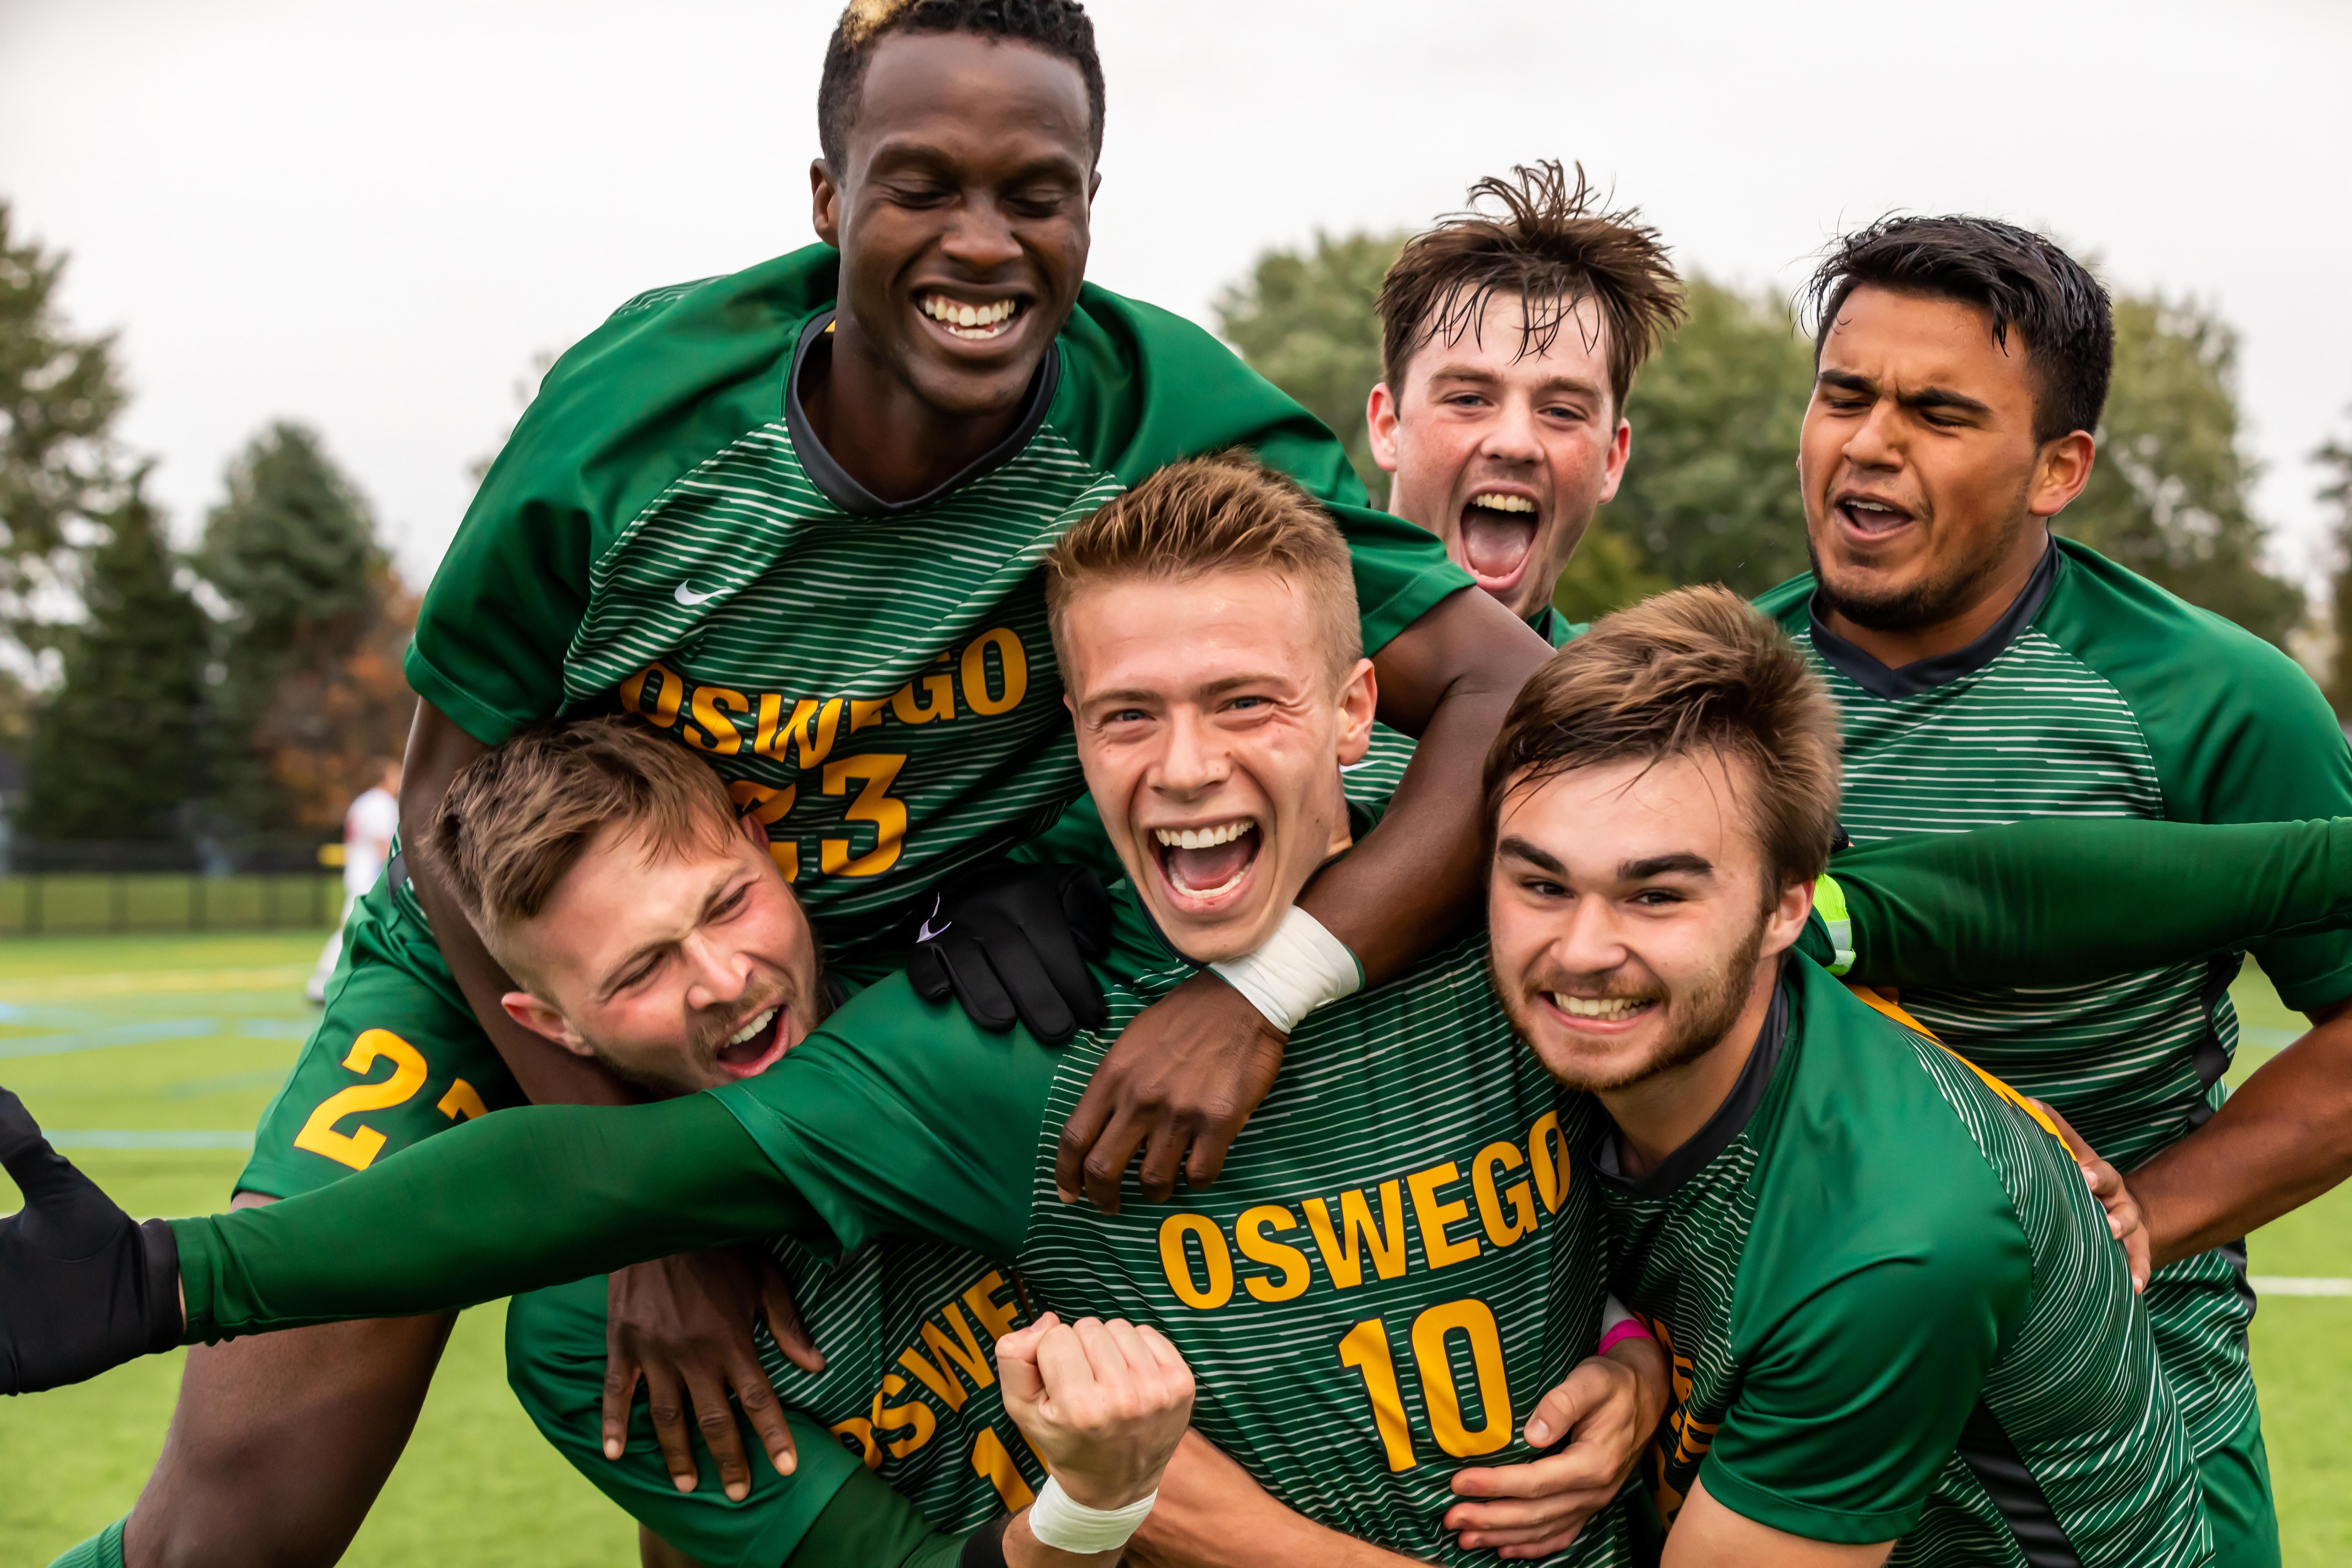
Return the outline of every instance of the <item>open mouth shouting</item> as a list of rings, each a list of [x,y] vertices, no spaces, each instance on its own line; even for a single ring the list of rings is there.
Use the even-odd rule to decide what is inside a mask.
[[[736,1079],[747,1079],[764,1071],[784,1054],[783,1025],[788,1011],[781,1001],[769,1003],[748,1017],[720,1041],[714,1058],[720,1070]]]
[[[1529,564],[1543,513],[1533,496],[1517,488],[1491,488],[1474,493],[1462,509],[1459,522],[1465,566],[1484,589],[1497,595],[1507,593],[1520,583]]]
[[[1656,1010],[1662,999],[1654,995],[1581,996],[1557,990],[1543,990],[1538,994],[1555,1022],[1570,1031],[1591,1034],[1612,1034],[1627,1029]]]
[[[1152,828],[1150,837],[1159,871],[1175,907],[1190,914],[1206,914],[1228,907],[1239,897],[1258,860],[1264,838],[1255,821],[1244,818],[1195,826]]]
[[[1913,512],[1885,498],[1849,491],[1839,494],[1832,501],[1832,511],[1849,536],[1865,543],[1889,538],[1916,520]]]
[[[982,300],[958,297],[936,289],[918,290],[914,302],[919,311],[946,335],[964,342],[986,342],[1003,339],[1012,332],[1029,309],[1027,301],[1017,299]]]

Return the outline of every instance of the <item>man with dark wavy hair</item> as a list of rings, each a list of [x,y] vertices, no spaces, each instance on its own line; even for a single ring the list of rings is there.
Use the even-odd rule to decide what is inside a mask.
[[[1972,216],[1882,220],[1842,240],[1814,275],[1818,376],[1801,437],[1799,466],[1813,569],[1758,601],[1797,637],[1839,704],[1845,723],[1846,829],[1862,845],[2039,817],[2133,817],[2191,823],[2283,822],[2352,813],[2352,753],[2318,689],[2287,655],[2052,529],[2090,477],[2115,352],[2108,295],[2089,271],[2042,235]],[[2244,952],[2119,973],[2089,969],[2029,990],[1976,981],[1905,989],[1906,1008],[1969,1060],[2056,1108],[2127,1176],[2148,1217],[2157,1269],[2147,1289],[2156,1344],[2196,1448],[2221,1563],[2276,1564],[2280,1552],[2245,1335],[2253,1305],[2242,1237],[2342,1180],[2352,1157],[2352,940],[2332,933],[2255,944],[2264,972],[2315,1027],[2222,1102],[2239,1028],[2227,994]]]

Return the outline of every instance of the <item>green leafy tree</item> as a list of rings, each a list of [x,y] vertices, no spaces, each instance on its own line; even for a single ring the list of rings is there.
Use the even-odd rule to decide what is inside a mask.
[[[179,562],[168,545],[161,521],[134,478],[121,501],[96,522],[106,537],[90,551],[80,584],[86,618],[60,633],[63,684],[35,715],[22,829],[35,837],[162,843],[184,840],[190,834],[189,808],[200,787],[202,675],[212,629],[206,616],[178,581]]]
[[[2352,437],[2331,437],[2312,457],[2328,476],[2316,496],[2335,510],[2329,531],[2335,564],[2330,584],[2333,643],[2325,685],[2329,700],[2339,716],[2352,717]]]
[[[67,258],[15,232],[10,205],[0,200],[0,632],[36,646],[52,639],[33,618],[28,600],[47,585],[71,586],[73,545],[92,536],[76,530],[123,502],[123,486],[110,427],[124,401],[110,335],[78,336],[64,321],[55,302]]]
[[[2099,457],[2086,489],[2056,521],[2061,529],[2184,598],[2225,616],[2280,647],[2304,615],[2303,591],[2266,572],[2261,561],[2268,530],[2251,510],[2250,494],[2257,466],[2242,452],[2235,379],[2238,342],[2235,331],[2205,306],[2149,293],[2116,299],[2116,368],[2101,430]]]
[[[1271,248],[1261,256],[1247,278],[1222,291],[1213,305],[1220,331],[1255,369],[1299,402],[1339,437],[1375,505],[1385,505],[1389,480],[1371,460],[1364,416],[1366,400],[1382,376],[1381,328],[1374,306],[1381,280],[1407,237],[1404,234],[1357,234],[1336,237],[1318,234],[1311,252]]]
[[[1719,582],[1751,595],[1806,568],[1804,515],[1794,471],[1794,453],[1812,377],[1811,346],[1797,331],[1787,304],[1768,294],[1750,295],[1697,276],[1687,286],[1688,320],[1639,374],[1627,403],[1634,437],[1627,470],[1616,499],[1604,509],[1595,531],[1626,542],[1639,582],[1662,585]],[[1580,548],[1570,576],[1582,576],[1587,564]]]
[[[299,425],[279,422],[254,439],[228,470],[226,498],[208,517],[197,565],[231,609],[220,640],[221,679],[213,695],[213,811],[221,828],[234,833],[280,830],[305,816],[282,774],[283,752],[330,745],[330,718],[315,705],[289,705],[289,681],[315,688],[341,670],[382,619],[389,567],[363,499],[322,451],[316,435]]]

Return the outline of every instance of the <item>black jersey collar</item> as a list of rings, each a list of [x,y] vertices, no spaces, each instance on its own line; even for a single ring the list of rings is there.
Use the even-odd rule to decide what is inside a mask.
[[[1619,1136],[1613,1128],[1602,1138],[1595,1163],[1599,1173],[1612,1184],[1639,1198],[1664,1198],[1719,1155],[1748,1125],[1769,1084],[1780,1058],[1788,1027],[1789,1009],[1788,962],[1785,954],[1780,961],[1772,1002],[1740,1075],[1723,1103],[1703,1127],[1641,1178],[1625,1177],[1619,1154]]]
[[[1032,380],[1020,420],[1004,439],[932,490],[903,502],[888,502],[872,494],[835,460],[814,433],[800,394],[804,363],[833,327],[836,312],[826,310],[805,323],[794,350],[787,382],[785,407],[787,424],[796,455],[814,486],[838,508],[854,516],[889,516],[921,509],[1007,461],[1027,445],[1044,421],[1058,384],[1060,353],[1058,342],[1050,345]]]
[[[2060,568],[2061,550],[2053,534],[2028,582],[1999,620],[1982,635],[1962,648],[1896,668],[1888,667],[1855,645],[1830,631],[1823,621],[1824,610],[1818,587],[1808,607],[1811,641],[1822,658],[1873,695],[1887,700],[1920,694],[1977,671],[1996,659],[2033,622],[2049,597]]]

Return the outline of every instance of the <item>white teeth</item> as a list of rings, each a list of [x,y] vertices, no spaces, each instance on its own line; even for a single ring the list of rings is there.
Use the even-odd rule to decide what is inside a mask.
[[[1161,846],[1170,847],[1196,848],[1213,847],[1236,839],[1255,828],[1255,824],[1247,821],[1238,821],[1209,828],[1196,829],[1154,829],[1155,837]]]
[[[728,1039],[728,1045],[732,1046],[743,1044],[766,1028],[774,1019],[779,1009],[772,1006]]]
[[[1895,514],[1895,509],[1874,502],[1864,500],[1851,500],[1847,504],[1850,510],[1860,511],[1882,512],[1891,515]]]
[[[1472,498],[1469,504],[1484,509],[1514,513],[1533,513],[1537,509],[1535,503],[1527,498],[1512,495],[1494,493],[1482,493]]]
[[[933,293],[919,297],[918,306],[922,312],[941,324],[956,336],[984,340],[1000,335],[1019,307],[1014,300],[1002,300],[983,305],[959,302]]]
[[[1572,1016],[1586,1017],[1610,1021],[1622,1021],[1643,1005],[1640,1000],[1626,997],[1585,998],[1555,992],[1546,994],[1555,1006]]]

